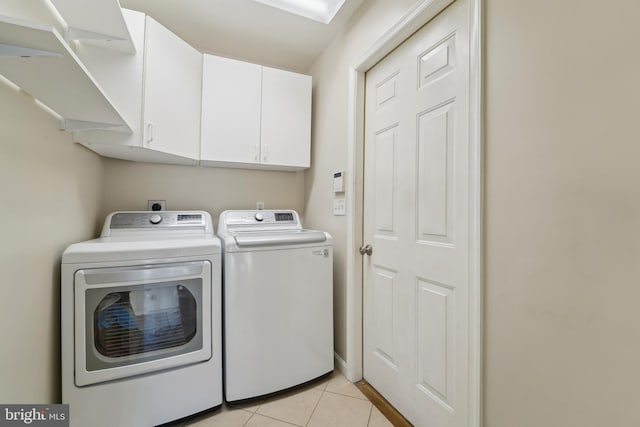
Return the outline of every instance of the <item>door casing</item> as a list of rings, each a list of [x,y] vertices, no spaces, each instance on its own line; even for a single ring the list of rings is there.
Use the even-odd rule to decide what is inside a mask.
[[[364,153],[365,73],[377,63],[448,6],[456,0],[420,0],[393,26],[357,58],[352,63],[349,70],[348,133],[347,138],[348,154],[346,188],[347,200],[347,270],[346,361],[336,356],[337,365],[352,383],[363,378],[363,259],[357,250],[363,243]],[[470,225],[469,258],[470,263],[469,292],[470,371],[469,382],[469,427],[480,427],[482,423],[482,266],[482,237],[483,139],[482,14],[483,0],[469,0],[469,24],[470,52],[469,89],[470,193]]]

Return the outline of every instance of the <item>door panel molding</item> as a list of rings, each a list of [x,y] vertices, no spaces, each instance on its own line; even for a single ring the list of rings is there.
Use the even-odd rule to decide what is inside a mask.
[[[348,151],[346,193],[347,197],[347,308],[346,325],[347,345],[344,364],[339,364],[347,378],[354,382],[363,378],[363,288],[363,259],[357,249],[363,245],[364,148],[365,73],[377,63],[447,7],[456,0],[423,0],[417,2],[402,18],[357,58],[353,61],[349,71],[348,133],[347,137]],[[470,175],[469,200],[471,224],[469,242],[469,345],[471,357],[469,368],[469,410],[468,427],[482,427],[482,327],[482,236],[483,140],[483,94],[482,81],[483,53],[482,24],[483,0],[469,0],[469,53],[470,57],[469,82],[469,171]]]

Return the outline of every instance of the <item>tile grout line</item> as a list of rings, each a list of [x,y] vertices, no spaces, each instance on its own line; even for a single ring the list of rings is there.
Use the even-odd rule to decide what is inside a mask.
[[[372,412],[373,414],[373,408],[374,406],[370,401],[371,405],[369,415],[367,423],[367,427],[369,427],[371,422]]]
[[[363,398],[357,397],[342,393],[337,393],[339,392],[325,390],[325,392],[330,393],[334,395],[349,397],[355,399],[363,401],[371,402],[367,397],[363,395]]]
[[[322,398],[326,391],[324,388],[322,391],[321,389],[321,394],[318,400],[315,405],[313,410],[306,423],[305,426],[308,426]],[[326,389],[326,385],[325,383],[325,387]]]
[[[255,411],[253,414],[252,412],[250,416],[247,420],[243,425],[243,427],[245,427],[250,420],[252,419],[255,414]]]
[[[293,423],[289,421],[287,421],[267,415],[254,413],[256,414],[253,415],[258,415],[267,418],[283,423],[297,427],[305,427],[298,424]]]

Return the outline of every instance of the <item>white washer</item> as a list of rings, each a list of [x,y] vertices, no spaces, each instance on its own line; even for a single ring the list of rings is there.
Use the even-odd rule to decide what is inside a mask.
[[[68,246],[62,257],[61,314],[62,401],[70,405],[70,425],[78,427],[146,427],[165,423],[222,405],[221,310],[221,244],[214,235],[210,214],[201,211],[179,212],[158,212],[118,212],[108,215],[100,238]]]
[[[275,211],[225,211],[219,217],[218,234],[223,244],[224,269],[223,278],[224,312],[225,400],[231,402],[249,399],[284,390],[315,379],[334,370],[333,332],[333,262],[332,237],[326,232],[303,229],[298,214],[291,210]]]

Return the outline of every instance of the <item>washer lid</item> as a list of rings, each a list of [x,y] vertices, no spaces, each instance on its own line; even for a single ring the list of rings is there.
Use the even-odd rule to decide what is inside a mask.
[[[314,243],[325,242],[327,238],[325,233],[321,231],[301,229],[303,230],[270,231],[254,232],[240,232],[234,233],[234,238],[235,242],[238,247],[257,247],[279,245],[288,245]]]

